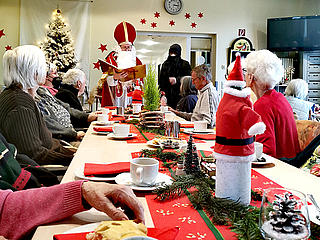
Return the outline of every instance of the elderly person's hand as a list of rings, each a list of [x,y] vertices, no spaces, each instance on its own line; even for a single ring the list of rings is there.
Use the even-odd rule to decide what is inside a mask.
[[[7,239],[2,236],[0,236],[0,240],[9,240]]]
[[[89,114],[87,121],[89,122],[96,121],[98,117],[98,113],[99,114],[103,113],[98,111],[97,112],[93,112]]]
[[[168,107],[168,110],[176,114],[178,111],[170,107]]]
[[[117,185],[105,183],[84,182],[82,186],[82,195],[85,200],[89,203],[89,205],[97,209],[97,210],[105,212],[106,214],[114,220],[129,220],[129,216],[130,218],[133,213],[133,218],[138,221],[144,223],[144,210],[141,204],[134,194],[130,188],[123,185]],[[124,211],[117,208],[117,207],[121,207]]]
[[[77,140],[81,140],[85,135],[85,132],[81,131],[78,131],[77,134],[76,138]]]

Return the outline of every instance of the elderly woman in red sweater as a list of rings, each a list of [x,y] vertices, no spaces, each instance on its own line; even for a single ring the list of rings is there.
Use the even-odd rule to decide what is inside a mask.
[[[128,220],[130,215],[133,215],[136,220],[144,222],[144,210],[141,204],[130,188],[125,186],[105,183],[99,183],[78,181],[67,183],[49,187],[38,188],[14,192],[10,190],[0,190],[0,240],[5,239],[15,240],[20,239],[25,239],[26,235],[38,226],[63,219],[79,212],[87,210],[93,207],[100,211],[104,212],[114,220]],[[116,207],[120,207],[125,210],[124,212]]]
[[[274,54],[267,50],[260,50],[249,54],[246,59],[247,68],[246,79],[247,86],[251,88],[257,97],[257,100],[254,105],[254,110],[261,115],[263,121],[266,125],[266,131],[262,134],[256,136],[256,141],[263,143],[263,152],[277,158],[293,158],[301,151],[299,146],[297,130],[292,109],[290,105],[282,93],[277,92],[273,89],[279,82],[283,76],[284,70],[280,59]]]

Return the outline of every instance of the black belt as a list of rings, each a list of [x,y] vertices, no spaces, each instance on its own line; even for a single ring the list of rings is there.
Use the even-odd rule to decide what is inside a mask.
[[[254,142],[254,137],[243,139],[229,139],[224,137],[216,136],[216,143],[223,145],[239,146],[243,146],[251,144]]]

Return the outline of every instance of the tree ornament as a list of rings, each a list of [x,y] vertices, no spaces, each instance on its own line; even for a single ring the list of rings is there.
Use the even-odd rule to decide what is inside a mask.
[[[46,37],[43,42],[40,43],[40,48],[44,51],[47,61],[56,65],[59,72],[65,72],[70,69],[75,67],[77,62],[73,45],[73,41],[71,36],[70,29],[67,29],[67,25],[65,24],[63,19],[61,9],[56,9],[53,13],[52,19],[49,23],[47,32],[46,33]]]

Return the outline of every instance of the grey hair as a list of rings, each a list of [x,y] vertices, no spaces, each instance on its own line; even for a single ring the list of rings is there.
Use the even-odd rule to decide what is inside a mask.
[[[267,50],[261,50],[250,53],[246,58],[246,65],[248,74],[253,74],[257,81],[257,84],[264,87],[266,89],[274,89],[275,85],[279,83],[282,78],[284,73],[284,69],[281,61],[275,54]]]
[[[181,81],[180,90],[180,95],[183,97],[193,94],[197,94],[197,90],[193,84],[192,85],[192,80],[191,76],[186,76],[182,77],[180,81]]]
[[[64,75],[62,81],[63,84],[74,85],[76,85],[78,80],[82,83],[84,83],[86,79],[85,73],[82,70],[78,69],[69,69]]]
[[[202,78],[200,77],[205,77],[207,81],[207,82],[211,82],[212,78],[211,70],[210,66],[206,64],[202,64],[202,65],[197,66],[191,70],[196,73],[197,77]]]
[[[299,98],[305,100],[307,95],[308,95],[308,85],[306,81],[302,79],[294,79],[290,81],[290,82],[286,88],[285,93],[286,96],[291,96]]]
[[[14,84],[21,85],[23,90],[26,90],[34,88],[44,83],[46,75],[46,61],[45,56],[43,52],[39,47],[32,45],[24,45],[14,48],[16,49],[6,51],[3,57],[3,71],[4,83],[6,87]]]

